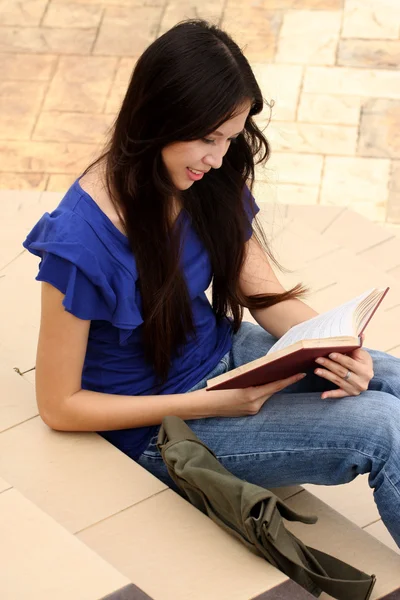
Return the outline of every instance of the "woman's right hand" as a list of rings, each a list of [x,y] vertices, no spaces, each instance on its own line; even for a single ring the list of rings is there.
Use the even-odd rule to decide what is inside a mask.
[[[209,416],[220,417],[238,417],[252,415],[256,415],[260,410],[264,404],[272,395],[297,382],[305,377],[304,372],[290,377],[263,385],[240,389],[220,390],[215,390],[207,391],[203,389],[191,392],[196,395],[205,394]]]

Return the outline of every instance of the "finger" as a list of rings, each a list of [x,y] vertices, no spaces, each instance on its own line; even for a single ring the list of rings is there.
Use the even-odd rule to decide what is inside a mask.
[[[278,380],[271,385],[274,385],[278,390],[284,388],[303,379],[306,375],[306,373],[299,373],[301,374],[296,374],[290,377],[280,380]]]
[[[361,376],[364,374],[365,366],[364,364],[351,358],[351,357],[342,354],[336,353],[329,354],[329,358],[320,358],[316,359],[316,362],[331,370],[339,375],[339,376],[344,377],[349,370],[356,375]]]
[[[254,386],[262,393],[269,393],[273,390],[278,389],[282,389],[302,379],[306,376],[306,373],[299,373],[284,379],[271,382],[262,386]]]
[[[343,379],[345,377],[349,369],[349,368],[339,363],[334,361],[327,358],[317,358],[315,362],[318,364],[331,371]]]
[[[342,389],[340,388],[338,389],[332,390],[325,392],[321,395],[321,399],[336,399],[343,398],[349,396],[349,394]]]
[[[333,383],[346,392],[346,395],[359,395],[359,390],[355,387],[353,387],[351,380],[345,380],[334,373],[330,371],[323,369],[315,369],[315,374]]]

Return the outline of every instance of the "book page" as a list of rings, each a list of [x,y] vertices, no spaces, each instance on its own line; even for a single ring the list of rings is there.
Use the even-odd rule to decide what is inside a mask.
[[[359,296],[333,309],[304,322],[293,327],[276,342],[270,349],[267,354],[283,349],[301,340],[320,339],[344,336],[356,336],[356,332],[354,326],[353,316],[359,304],[375,290],[371,289]]]

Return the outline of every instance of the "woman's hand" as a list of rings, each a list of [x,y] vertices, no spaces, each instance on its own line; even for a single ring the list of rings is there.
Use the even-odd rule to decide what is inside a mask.
[[[295,383],[303,378],[306,374],[302,373],[285,379],[276,381],[262,386],[258,386],[241,389],[221,390],[212,390],[206,392],[202,389],[191,393],[198,396],[206,394],[205,399],[207,403],[207,416],[220,417],[238,417],[252,415],[256,415],[260,410],[264,403],[274,394]]]
[[[346,396],[357,396],[362,392],[367,390],[370,382],[374,375],[373,368],[373,362],[370,354],[361,348],[359,348],[347,355],[345,355],[335,352],[329,355],[329,358],[319,358],[315,361],[324,368],[317,368],[314,372],[318,375],[332,382],[338,386],[338,389],[325,392],[320,396],[324,399],[329,398],[342,398]],[[362,334],[362,341],[364,337]]]

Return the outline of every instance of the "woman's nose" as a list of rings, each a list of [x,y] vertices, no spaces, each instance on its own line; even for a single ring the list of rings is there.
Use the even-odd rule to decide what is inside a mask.
[[[204,162],[211,167],[215,169],[217,169],[221,167],[222,166],[223,158],[226,152],[225,149],[220,149],[216,148],[211,152],[204,158]]]

